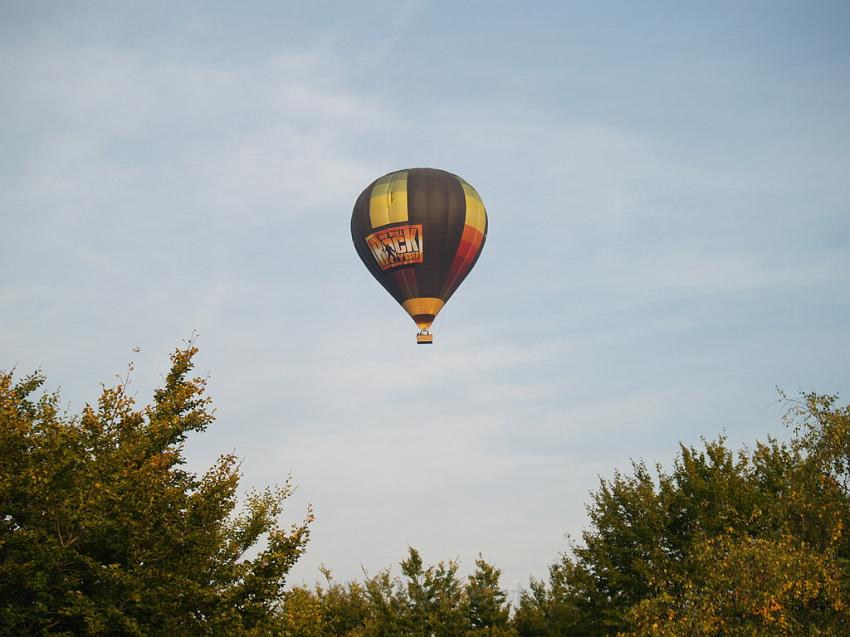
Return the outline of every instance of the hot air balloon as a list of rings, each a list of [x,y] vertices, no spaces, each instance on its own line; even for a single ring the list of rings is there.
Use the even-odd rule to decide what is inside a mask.
[[[484,204],[475,189],[460,177],[442,170],[429,168],[413,168],[389,173],[372,182],[358,197],[351,217],[351,233],[355,249],[368,270],[408,313],[419,327],[417,343],[429,344],[434,341],[429,329],[435,318],[475,265],[486,240],[488,221]]]

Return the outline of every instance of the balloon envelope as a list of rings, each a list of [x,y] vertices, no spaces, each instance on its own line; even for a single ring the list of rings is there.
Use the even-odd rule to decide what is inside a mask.
[[[356,250],[367,269],[410,315],[421,330],[427,330],[436,316],[474,266],[486,240],[488,221],[484,204],[474,188],[458,176],[442,170],[427,168],[413,168],[390,173],[376,180],[361,193],[354,206],[351,221],[352,239]]]

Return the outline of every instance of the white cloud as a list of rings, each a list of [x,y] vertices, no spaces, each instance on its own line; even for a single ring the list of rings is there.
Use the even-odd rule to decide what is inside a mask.
[[[37,41],[6,56],[0,77],[13,98],[10,107],[22,121],[17,124],[26,134],[26,146],[21,148],[23,164],[6,174],[4,199],[38,205],[69,222],[116,204],[156,216],[183,215],[232,225],[302,217],[320,207],[349,206],[350,195],[374,177],[360,150],[363,135],[393,127],[397,116],[380,101],[339,87],[339,67],[332,55],[320,52],[281,54],[259,65],[203,66],[194,61],[169,58],[166,54],[119,49],[105,44],[82,46],[59,43],[49,46]],[[170,190],[166,200],[158,193]]]

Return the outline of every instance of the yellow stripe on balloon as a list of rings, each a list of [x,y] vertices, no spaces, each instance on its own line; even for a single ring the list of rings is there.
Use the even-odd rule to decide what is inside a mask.
[[[390,224],[408,221],[407,170],[386,175],[377,181],[373,187],[370,196],[370,226],[374,229]]]
[[[465,224],[471,226],[484,235],[486,228],[486,210],[482,200],[478,193],[470,184],[459,178],[463,189],[466,201],[466,213]]]

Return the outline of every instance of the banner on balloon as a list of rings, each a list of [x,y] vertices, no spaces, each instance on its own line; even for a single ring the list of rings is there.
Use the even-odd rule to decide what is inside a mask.
[[[407,265],[423,263],[422,224],[398,226],[383,229],[366,236],[365,241],[382,271],[397,267]]]

